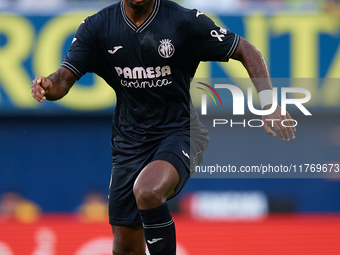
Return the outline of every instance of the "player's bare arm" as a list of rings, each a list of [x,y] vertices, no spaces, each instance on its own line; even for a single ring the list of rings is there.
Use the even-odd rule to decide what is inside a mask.
[[[240,42],[238,47],[235,52],[231,58],[240,61],[244,66],[253,82],[256,89],[258,93],[264,90],[272,90],[272,84],[268,69],[265,61],[261,53],[250,43],[246,40],[240,37]],[[263,116],[264,123],[264,128],[267,133],[268,134],[276,137],[276,133],[269,127],[272,125],[272,121],[267,121],[265,120],[278,119],[281,121],[276,121],[274,125],[274,129],[282,140],[290,141],[290,138],[295,139],[294,133],[297,129],[294,127],[285,127],[280,123],[286,119],[292,119],[288,111],[285,117],[281,115],[281,109],[279,105],[272,114]],[[271,109],[271,104],[264,106],[264,110]],[[294,122],[290,122],[288,126],[294,126]]]
[[[35,99],[39,102],[43,102],[47,100],[53,101],[58,100],[65,96],[76,81],[77,79],[74,74],[65,68],[61,67],[55,72],[47,77],[37,76],[33,81],[32,90],[32,94]]]

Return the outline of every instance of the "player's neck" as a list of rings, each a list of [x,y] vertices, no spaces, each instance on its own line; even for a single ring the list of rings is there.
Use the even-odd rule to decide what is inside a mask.
[[[147,1],[146,2],[144,5],[134,6],[133,5],[128,2],[130,2],[129,0],[125,0],[124,2],[126,14],[129,19],[138,27],[139,26],[148,18],[152,11],[155,0]]]

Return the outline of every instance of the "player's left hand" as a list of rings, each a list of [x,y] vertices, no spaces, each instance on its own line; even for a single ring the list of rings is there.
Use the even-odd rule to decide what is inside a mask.
[[[295,136],[294,132],[296,132],[296,127],[294,127],[294,123],[292,120],[292,118],[288,112],[287,111],[286,115],[281,115],[281,108],[279,105],[274,112],[272,114],[268,115],[264,115],[262,118],[264,125],[263,127],[267,133],[267,134],[271,135],[275,137],[277,136],[276,134],[277,133],[281,140],[286,141],[290,141],[290,138],[295,140]],[[263,110],[267,110],[271,108],[271,105],[268,105],[263,108]],[[283,120],[288,120],[284,122],[285,126],[283,126],[282,121],[285,121]],[[271,129],[272,126],[276,132],[276,133]]]

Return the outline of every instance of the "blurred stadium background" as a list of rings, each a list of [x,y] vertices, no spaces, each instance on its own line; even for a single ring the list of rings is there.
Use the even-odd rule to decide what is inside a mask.
[[[114,109],[114,93],[98,78],[90,74],[84,76],[62,101],[40,104],[34,101],[30,92],[31,81],[37,75],[47,75],[58,68],[70,45],[75,31],[83,19],[115,1],[54,0],[0,0],[0,232],[0,255],[28,254],[33,255],[110,255],[111,235],[106,216],[106,202],[111,168],[109,139],[112,113]],[[312,117],[303,116],[297,109],[292,108],[291,113],[299,122],[296,140],[287,143],[268,137],[262,129],[218,127],[210,130],[212,140],[206,153],[204,165],[267,165],[340,164],[340,46],[340,0],[183,0],[177,2],[189,8],[196,8],[212,17],[216,23],[248,39],[260,50],[266,59],[273,78],[285,79],[290,87],[304,87],[311,92],[312,98],[306,106],[312,113]],[[340,172],[315,178],[245,178],[233,178],[204,175],[193,176],[180,195],[169,202],[177,224],[179,255],[212,254],[340,254],[339,238],[340,234]],[[229,64],[213,63],[202,63],[195,77],[206,79],[227,77],[243,88],[238,79],[247,76],[239,64],[231,60]],[[222,108],[209,107],[209,111],[217,116],[230,119],[222,110],[231,109],[231,100]],[[192,91],[194,101],[200,98],[193,84]]]

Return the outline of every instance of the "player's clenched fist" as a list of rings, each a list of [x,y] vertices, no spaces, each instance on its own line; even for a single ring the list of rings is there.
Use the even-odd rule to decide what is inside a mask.
[[[45,95],[48,91],[53,85],[50,79],[47,78],[42,76],[36,76],[36,77],[32,82],[33,84],[31,88],[32,88],[32,95],[37,101],[42,103],[43,102],[46,100],[46,96]]]

